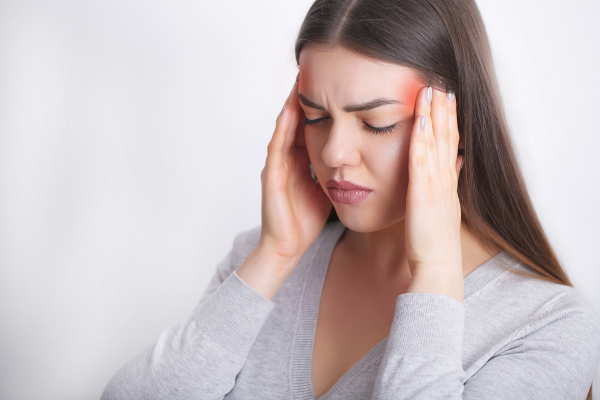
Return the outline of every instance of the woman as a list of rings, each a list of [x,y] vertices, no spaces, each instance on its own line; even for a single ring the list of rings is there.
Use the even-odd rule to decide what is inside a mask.
[[[108,384],[103,399],[369,399],[496,398],[591,398],[591,382],[600,358],[600,320],[590,305],[574,290],[556,258],[533,211],[511,147],[494,76],[486,34],[476,6],[471,0],[317,0],[308,12],[295,47],[300,74],[277,121],[262,176],[262,227],[240,234],[190,319],[163,333],[155,345],[126,364]]]

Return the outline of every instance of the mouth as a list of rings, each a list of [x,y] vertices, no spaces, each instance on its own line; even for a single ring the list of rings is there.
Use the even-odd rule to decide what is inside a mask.
[[[373,190],[363,186],[355,184],[349,181],[336,182],[338,181],[331,179],[325,183],[330,197],[334,202],[342,204],[356,204],[361,202],[367,198],[373,191]]]

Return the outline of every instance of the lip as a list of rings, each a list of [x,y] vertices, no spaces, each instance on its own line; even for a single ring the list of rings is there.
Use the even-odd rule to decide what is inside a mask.
[[[334,202],[344,204],[356,204],[361,202],[367,198],[373,191],[372,189],[347,181],[336,182],[338,181],[331,179],[326,184],[329,195]]]

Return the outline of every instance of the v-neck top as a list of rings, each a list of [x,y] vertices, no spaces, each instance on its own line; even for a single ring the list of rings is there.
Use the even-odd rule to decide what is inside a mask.
[[[504,250],[464,277],[464,303],[444,295],[429,293],[406,293],[398,296],[390,334],[375,346],[348,370],[319,400],[469,398],[585,398],[600,360],[600,316],[588,300],[572,287],[520,275],[516,271],[537,274],[532,269],[519,263]],[[219,265],[200,302],[187,320],[165,331],[154,345],[140,353],[117,372],[105,389],[101,399],[264,399],[315,400],[311,376],[312,356],[322,290],[332,253],[345,228],[340,221],[327,224],[272,300],[260,296],[235,273],[260,238],[260,227],[238,235],[230,252]]]

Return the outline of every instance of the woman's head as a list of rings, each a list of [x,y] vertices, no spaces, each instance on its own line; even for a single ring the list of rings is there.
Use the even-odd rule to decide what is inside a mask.
[[[303,107],[309,119],[328,116],[333,118],[325,124],[307,127],[305,134],[310,157],[318,176],[325,174],[325,179],[365,179],[358,184],[369,185],[371,179],[396,185],[387,195],[399,196],[406,186],[406,144],[413,111],[409,109],[420,84],[456,93],[460,147],[464,152],[464,163],[459,175],[458,190],[463,220],[483,245],[501,248],[548,280],[569,285],[570,281],[562,269],[545,235],[530,201],[511,143],[498,90],[488,41],[482,20],[474,0],[317,0],[309,10],[300,30],[296,44],[296,57],[300,67],[299,93],[326,110],[308,109],[305,101]],[[372,114],[346,113],[343,108],[378,98],[386,98],[410,103],[404,108],[397,103],[383,107]],[[343,218],[363,231],[369,231],[389,214],[390,222],[402,217],[405,210],[401,199],[397,211],[386,210],[378,215],[379,221],[371,226],[361,226],[350,213]],[[401,122],[395,135],[366,135],[364,122],[379,127]],[[356,175],[345,177],[340,167],[345,161],[349,165],[357,162],[357,149],[362,151],[364,167],[355,168]],[[319,129],[326,133],[329,143],[317,135]],[[336,176],[329,175],[335,170]]]
[[[408,141],[414,119],[415,96],[421,87],[428,86],[457,93],[458,124],[461,135],[461,149],[467,145],[466,174],[473,174],[473,164],[482,163],[469,145],[474,139],[485,148],[478,154],[484,154],[499,145],[490,140],[494,136],[508,149],[507,137],[503,133],[504,123],[495,93],[495,82],[489,59],[489,48],[479,13],[473,1],[433,1],[353,0],[349,1],[317,0],[307,14],[296,43],[296,56],[300,69],[300,93],[311,100],[320,95],[320,101],[339,105],[335,117],[328,108],[319,111],[302,104],[309,120],[317,116],[330,118],[319,122],[320,126],[306,126],[307,142],[314,170],[321,181],[343,178],[368,187],[370,183],[383,185],[386,189],[376,188],[374,195],[358,206],[344,206],[333,202],[341,219],[353,229],[361,231],[379,230],[403,217],[408,175]],[[327,155],[333,151],[350,153],[353,147],[355,156],[363,154],[363,166],[354,168],[346,167],[336,171],[325,168]],[[370,112],[352,113],[353,125],[349,124],[350,114],[341,112],[342,106],[355,104],[380,98],[393,99],[405,103],[382,107]],[[390,135],[369,135],[368,125],[385,128],[395,123],[399,124]],[[499,134],[481,138],[481,124],[494,124]],[[320,142],[323,151],[319,154],[313,137],[323,141],[325,130],[330,134],[328,145]],[[467,195],[471,187],[462,180],[462,194]],[[503,153],[510,159],[496,161],[512,163],[511,155],[508,151]],[[371,178],[360,172],[361,168],[372,173]],[[486,114],[485,121],[473,117]]]

